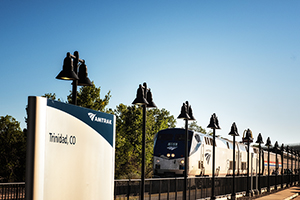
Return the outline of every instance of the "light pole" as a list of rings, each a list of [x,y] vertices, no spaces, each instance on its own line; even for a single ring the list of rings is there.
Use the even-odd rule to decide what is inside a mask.
[[[250,158],[249,160],[250,148],[250,143],[254,142],[253,141],[252,131],[248,128],[248,129],[244,131],[243,136],[243,142],[247,144],[247,187],[246,196],[251,196],[252,192],[250,192],[249,173],[249,166]]]
[[[297,159],[298,167],[297,171],[298,173],[298,185],[300,185],[300,174],[299,161],[300,152],[298,151],[297,150],[298,161]]]
[[[146,136],[146,110],[147,106],[149,108],[157,107],[156,106],[153,101],[152,96],[151,90],[147,88],[147,84],[145,83],[143,83],[143,87],[140,83],[138,90],[137,91],[136,99],[132,102],[132,104],[137,105],[141,105],[143,109],[143,119],[142,138],[142,159],[141,178],[141,189],[140,194],[141,200],[144,200],[145,186],[145,156]]]
[[[268,181],[267,191],[270,192],[270,150],[271,142],[269,137],[268,136],[267,141],[265,145],[268,147],[268,176],[267,183]]]
[[[287,156],[287,171],[286,169],[288,179],[289,179],[286,184],[287,187],[291,186],[290,185],[290,180],[289,165],[289,147],[287,144],[286,148]]]
[[[231,127],[231,131],[230,131],[229,135],[233,136],[233,179],[232,192],[231,199],[236,199],[235,188],[235,164],[236,166],[235,161],[235,153],[236,155],[235,148],[236,144],[235,143],[235,136],[239,136],[237,128],[235,122],[234,122]]]
[[[297,151],[297,155],[298,159],[297,158],[298,168],[297,170],[298,174],[298,185],[300,185],[300,176],[299,178],[300,174],[299,163],[299,155],[300,157],[299,153],[300,155],[299,151]]]
[[[214,192],[215,182],[215,145],[216,147],[215,140],[215,129],[220,129],[218,119],[215,113],[211,116],[209,125],[206,127],[209,128],[213,129],[213,158],[212,162],[213,160],[212,171],[212,184],[211,195],[211,199],[216,199]]]
[[[278,179],[278,167],[279,169],[277,156],[278,150],[278,142],[276,141],[273,148],[275,151],[276,156],[275,159],[276,159],[275,162],[276,163],[275,166],[275,190],[277,190],[277,186],[278,182],[277,177]]]
[[[187,100],[182,106],[181,108],[181,112],[179,116],[176,118],[180,119],[184,119],[185,121],[185,156],[184,165],[185,163],[184,172],[184,183],[183,196],[183,200],[184,200],[188,199],[186,198],[187,192],[186,194],[187,189],[187,185],[188,167],[188,120],[195,120],[194,116],[193,115],[192,109]]]
[[[294,151],[295,150],[291,149],[291,186],[293,186],[294,185],[293,176],[294,178],[293,173],[293,167],[294,163],[293,165],[294,161]]]
[[[261,145],[263,142],[263,140],[260,132],[259,135],[258,135],[256,143],[260,144],[259,145],[259,166],[258,181],[258,185],[259,195],[261,192]]]
[[[68,52],[66,57],[64,60],[63,68],[61,72],[56,76],[56,79],[67,80],[72,80],[72,104],[77,105],[77,86],[91,86],[93,85],[90,80],[87,76],[87,68],[85,64],[85,60],[80,59],[78,51],[75,51],[73,55]],[[79,73],[78,70],[78,64],[81,63],[79,67]]]
[[[284,174],[284,167],[283,169],[284,166],[284,162],[283,164],[284,158],[284,145],[283,142],[280,149],[281,153],[281,189],[283,189]]]

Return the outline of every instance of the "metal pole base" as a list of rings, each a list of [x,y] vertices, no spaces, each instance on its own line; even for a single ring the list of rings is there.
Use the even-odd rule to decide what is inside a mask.
[[[262,194],[261,189],[257,189],[255,193],[257,195]]]
[[[255,195],[259,195],[260,193],[261,192],[257,189],[254,189],[253,192],[253,197]]]
[[[250,197],[254,196],[254,192],[255,191],[251,190],[249,192]]]
[[[248,190],[250,191],[247,191],[245,196],[250,197],[254,196],[253,195],[253,191],[252,190]]]

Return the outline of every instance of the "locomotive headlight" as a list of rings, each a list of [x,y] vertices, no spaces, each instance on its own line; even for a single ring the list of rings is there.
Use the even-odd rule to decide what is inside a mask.
[[[156,162],[159,163],[161,161],[157,159]]]
[[[170,157],[170,154],[168,152],[167,157]]]
[[[171,154],[171,157],[175,157],[175,154]]]
[[[183,164],[184,164],[184,160],[181,160],[180,163]]]

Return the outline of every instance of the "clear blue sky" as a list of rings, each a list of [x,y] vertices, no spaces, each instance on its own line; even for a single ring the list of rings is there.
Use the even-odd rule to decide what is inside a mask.
[[[139,84],[146,82],[152,91],[154,101],[159,108],[164,108],[176,117],[179,115],[182,103],[188,100],[192,106],[195,118],[200,126],[206,127],[212,114],[217,114],[221,128],[216,134],[232,139],[228,134],[232,123],[236,122],[240,135],[248,128],[252,129],[255,140],[260,132],[265,140],[270,137],[273,145],[277,141],[281,143],[300,143],[300,133],[299,129],[300,111],[299,75],[300,71],[300,0],[280,1],[273,0],[213,1],[154,0],[142,1],[132,0],[108,1],[74,1],[1,0],[0,5],[0,37],[1,79],[0,116],[11,115],[21,122],[22,129],[26,126],[24,119],[26,113],[27,97],[31,95],[40,96],[46,93],[56,93],[58,97],[65,100],[71,89],[71,82],[54,79],[62,68],[63,60],[67,52],[79,51],[80,58],[85,59],[88,69],[89,78],[94,81],[97,87],[101,87],[101,97],[111,90],[112,97],[108,107],[114,108],[121,103],[130,105],[134,99]],[[184,127],[183,120],[178,120],[177,127]]]

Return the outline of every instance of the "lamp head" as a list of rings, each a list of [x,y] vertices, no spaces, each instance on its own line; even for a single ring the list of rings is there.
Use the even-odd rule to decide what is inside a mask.
[[[239,136],[237,128],[235,123],[234,121],[231,127],[231,130],[229,134],[229,135],[234,136]]]
[[[193,112],[191,106],[191,104],[190,106],[188,101],[185,102],[185,103],[187,111],[187,113],[189,117],[188,121],[189,120],[195,120],[194,115],[193,117]]]
[[[218,128],[216,129],[221,129],[219,125],[218,117],[217,117],[215,113],[214,114],[216,120],[216,124]]]
[[[258,135],[256,143],[261,144],[263,143],[263,140],[260,132],[259,135]]]
[[[64,60],[63,68],[61,72],[57,75],[56,79],[67,80],[77,80],[79,79],[77,75],[73,70],[73,62],[70,54],[68,51],[66,58]]]
[[[137,92],[136,98],[132,103],[132,104],[137,105],[147,105],[148,103],[146,99],[144,97],[144,90],[141,84],[140,84],[138,89]]]
[[[85,64],[86,63],[82,63],[79,68],[79,71],[78,78],[79,76],[78,85],[83,86],[91,86],[93,85],[89,78],[87,76],[87,68]]]
[[[278,143],[277,141],[276,141],[273,148],[275,149],[273,150],[278,150],[278,146],[279,148]]]
[[[270,137],[268,137],[265,145],[268,147],[270,147],[271,146],[271,142]]]
[[[243,142],[248,144],[253,142],[253,139],[252,132],[248,127],[248,129],[244,131],[243,136]]]
[[[188,110],[188,115],[191,117],[188,119],[194,121],[195,119],[193,115],[193,111],[192,110],[191,105],[189,105]]]
[[[284,150],[284,144],[282,143],[280,150],[283,152]]]
[[[181,108],[181,112],[179,116],[176,118],[181,119],[190,119],[190,115],[189,117],[187,110],[187,106],[184,102]]]
[[[218,120],[215,113],[211,116],[209,126],[208,124],[207,128],[216,129],[220,129],[219,125],[218,124]]]
[[[152,108],[157,107],[155,103],[153,101],[152,94],[150,88],[149,89],[146,96],[147,96],[147,100],[148,104],[147,107]]]
[[[288,144],[286,147],[286,152],[289,153],[291,152],[291,150]]]

